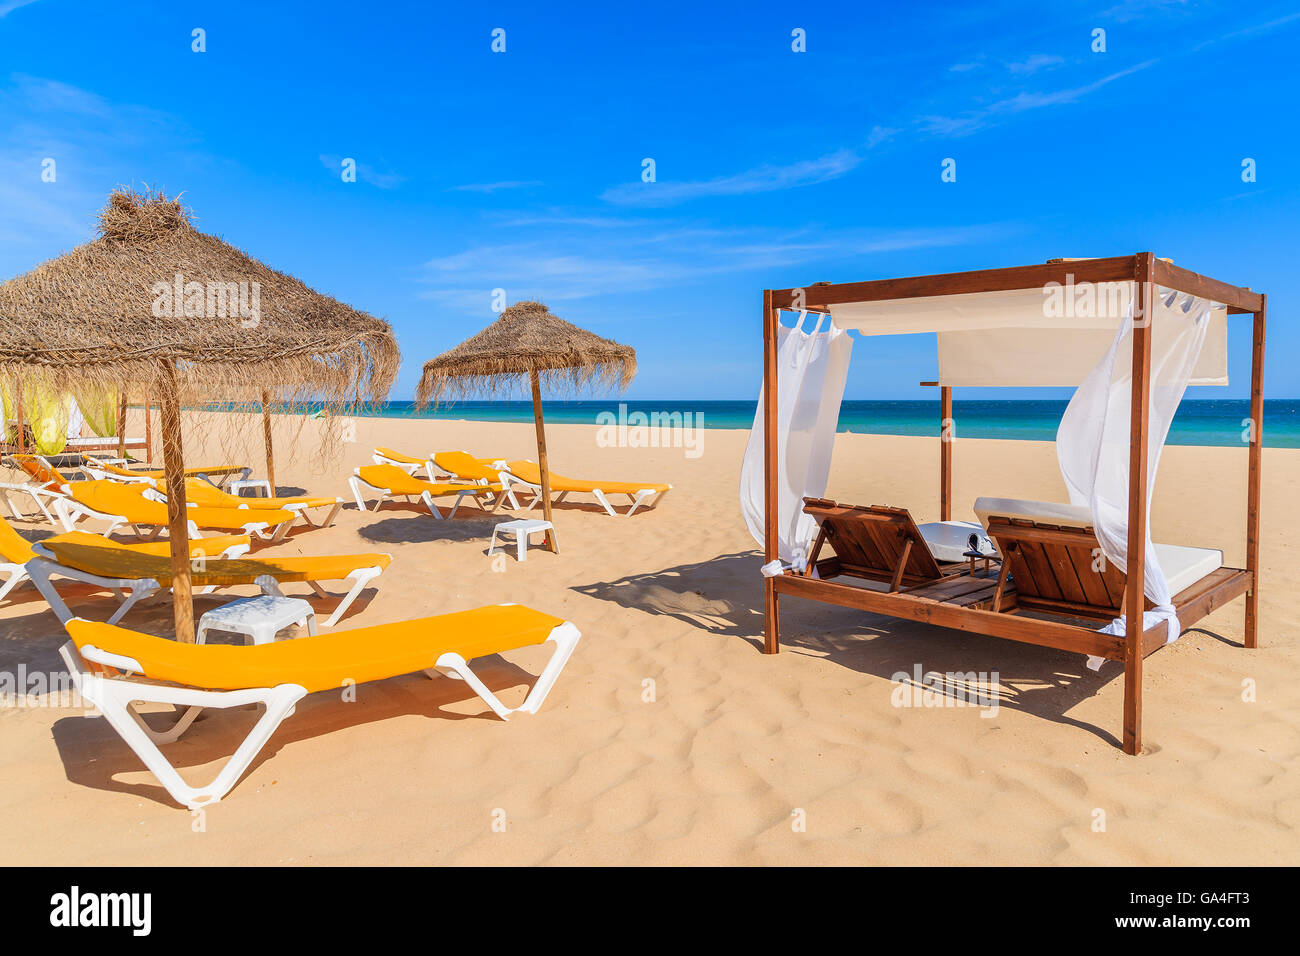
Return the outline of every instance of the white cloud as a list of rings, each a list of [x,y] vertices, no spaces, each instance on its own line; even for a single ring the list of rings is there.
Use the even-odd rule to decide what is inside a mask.
[[[499,182],[487,183],[468,184],[452,187],[452,191],[491,193],[501,190],[523,188],[541,185],[541,181],[526,181],[508,180]]]
[[[706,197],[742,195],[788,189],[817,184],[841,177],[859,165],[861,157],[852,150],[842,149],[826,156],[782,166],[764,165],[736,174],[707,180],[679,181],[668,179],[649,183],[641,182],[610,187],[600,197],[606,201],[621,205],[652,206],[668,206]],[[660,167],[657,171],[661,177],[665,171]]]
[[[1147,68],[1159,61],[1152,59],[1110,74],[1085,85],[1040,93],[1024,92],[957,116],[932,115],[921,117],[920,122],[924,132],[948,136],[968,135],[993,125],[999,120],[1034,109],[1074,102],[1120,79]]]
[[[20,8],[31,4],[37,2],[37,0],[0,0],[0,19],[6,16],[10,13]]]
[[[1011,73],[1021,75],[1029,75],[1044,69],[1062,65],[1065,63],[1065,59],[1059,55],[1041,54],[1034,54],[1021,61],[1006,63],[1007,68]]]
[[[723,275],[788,268],[799,264],[985,241],[1007,230],[1002,226],[896,230],[801,230],[772,241],[767,230],[716,229],[667,225],[654,233],[602,232],[597,238],[581,228],[566,236],[547,228],[545,234],[500,244],[480,244],[424,262],[417,280],[427,287],[420,297],[466,313],[482,313],[489,309],[491,290],[502,287],[511,302],[531,298],[559,302],[612,294],[621,295],[702,281]]]

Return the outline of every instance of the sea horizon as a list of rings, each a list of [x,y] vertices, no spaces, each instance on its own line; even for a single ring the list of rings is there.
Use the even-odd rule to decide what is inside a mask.
[[[633,427],[654,424],[711,429],[751,429],[756,411],[757,400],[584,400],[544,400],[543,407],[546,423],[596,425],[621,422]],[[953,432],[957,438],[1053,441],[1068,399],[1022,399],[970,400],[954,399]],[[842,403],[837,431],[847,433],[931,437],[940,432],[939,406],[936,400],[846,400]],[[1243,446],[1250,399],[1184,399],[1170,428],[1167,444],[1228,447]],[[531,422],[534,418],[530,400],[462,401],[420,410],[413,401],[401,400],[366,406],[353,414],[357,417],[404,418],[452,421]],[[1264,447],[1300,448],[1300,399],[1264,399]],[[229,411],[243,406],[223,405]]]

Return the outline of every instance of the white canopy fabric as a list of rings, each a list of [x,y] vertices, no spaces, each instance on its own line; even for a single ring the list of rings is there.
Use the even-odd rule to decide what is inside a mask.
[[[1128,566],[1128,514],[1133,322],[1131,305],[1106,354],[1075,392],[1059,426],[1056,444],[1058,459],[1072,505],[1088,505],[1102,554],[1124,572]],[[1151,366],[1148,424],[1147,501],[1148,514],[1157,469],[1172,419],[1186,389],[1210,327],[1215,304],[1186,294],[1163,290],[1152,315],[1150,340]],[[1146,526],[1144,592],[1156,607],[1144,614],[1144,630],[1166,621],[1170,643],[1180,634],[1171,591],[1152,544],[1149,520]],[[1123,636],[1126,622],[1120,617],[1101,630]],[[1099,666],[1100,660],[1092,657],[1089,666]]]
[[[778,560],[798,570],[804,569],[817,521],[803,512],[803,498],[824,496],[853,343],[845,331],[833,327],[821,332],[821,319],[811,333],[802,330],[806,312],[794,328],[779,327],[777,356]],[[765,543],[764,443],[764,394],[760,391],[759,403],[742,464],[740,495],[741,509],[749,531],[760,545]]]
[[[80,437],[83,428],[85,424],[85,420],[75,398],[69,397],[69,414],[68,423],[66,431],[66,437],[72,439]]]
[[[1046,387],[1079,385],[1105,356],[1133,298],[1134,282],[1052,285],[1043,288],[862,302],[828,306],[836,327],[868,335],[938,333],[939,383],[950,386]],[[1228,385],[1226,308],[1215,306],[1190,384]]]

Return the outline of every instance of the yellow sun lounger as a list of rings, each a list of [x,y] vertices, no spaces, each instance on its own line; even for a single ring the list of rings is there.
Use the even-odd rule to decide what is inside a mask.
[[[91,542],[119,548],[138,554],[168,556],[169,545],[167,541],[130,544],[122,544],[98,535],[75,531],[67,534],[52,536],[34,544],[21,537],[8,521],[0,517],[0,572],[9,575],[0,589],[0,600],[4,599],[12,590],[30,577],[28,567],[32,560],[41,556],[39,549],[52,543],[56,545],[68,540]],[[192,556],[209,556],[236,557],[249,551],[249,539],[245,536],[218,536],[190,541]],[[140,598],[132,598],[129,603],[133,604]]]
[[[84,469],[92,478],[151,484],[166,477],[164,471],[152,469],[131,470],[88,456]],[[219,465],[184,469],[185,475],[207,480],[215,486],[223,485],[233,477],[238,476],[237,480],[246,480],[252,472],[248,466]],[[219,481],[212,481],[214,477]]]
[[[79,520],[89,518],[108,522],[106,537],[126,524],[141,538],[157,537],[168,524],[167,506],[156,498],[160,494],[151,487],[106,480],[71,482],[67,487],[69,497],[55,501],[55,509],[65,530],[72,531]],[[286,510],[256,511],[249,509],[192,507],[185,510],[191,537],[197,537],[200,529],[225,533],[250,534],[276,542],[284,538],[297,515]]]
[[[447,473],[459,480],[498,488],[500,493],[491,510],[495,510],[503,501],[508,501],[511,509],[519,509],[519,504],[517,498],[504,479],[499,468],[493,466],[494,459],[486,459],[476,458],[465,451],[441,452],[433,456],[432,461],[438,471]]]
[[[201,479],[187,478],[186,483],[186,505],[209,508],[244,509],[255,511],[289,511],[300,517],[310,527],[330,527],[344,500],[337,497],[317,496],[267,497],[242,497],[228,493]],[[309,509],[330,508],[329,512],[322,521],[313,521]],[[158,480],[155,485],[161,494],[166,495],[166,481]]]
[[[372,458],[376,465],[390,465],[401,468],[409,474],[414,475],[423,468],[430,479],[434,477],[429,467],[429,459],[417,458],[383,446],[375,447]]]
[[[27,564],[27,572],[61,621],[71,620],[74,616],[48,579],[55,575],[126,593],[126,602],[108,621],[115,624],[134,604],[171,583],[172,570],[167,541],[144,545],[128,545],[79,531],[42,540],[33,546],[37,557]],[[334,626],[370,581],[388,568],[392,557],[385,553],[315,556],[241,557],[242,552],[216,551],[224,537],[191,540],[191,585],[206,592],[222,586],[257,585],[266,593],[278,593],[278,584],[305,583],[320,597],[330,597],[318,582],[337,580],[349,582],[350,587],[324,625]]]
[[[502,490],[500,486],[484,485],[466,482],[453,484],[435,483],[414,477],[396,465],[371,465],[357,468],[354,475],[348,479],[359,510],[367,511],[362,492],[363,485],[380,493],[373,510],[377,511],[380,505],[390,496],[402,496],[408,499],[417,498],[422,499],[434,517],[440,519],[444,517],[434,502],[434,498],[455,495],[456,500],[446,518],[453,518],[463,498],[469,496],[477,500],[479,496],[492,495]]]
[[[548,475],[551,492],[556,495],[555,502],[560,502],[570,493],[588,493],[593,495],[610,516],[620,516],[605,496],[615,494],[627,495],[632,503],[624,515],[629,517],[645,503],[647,508],[656,505],[671,488],[671,484],[610,481],[590,481],[570,478],[550,471]],[[503,474],[503,479],[510,484],[521,484],[534,494],[533,500],[526,506],[526,511],[535,507],[541,502],[541,478],[539,466],[531,460],[507,462],[507,472]]]
[[[185,644],[114,626],[74,619],[65,625],[72,639],[60,649],[82,698],[95,706],[178,803],[193,810],[216,802],[229,792],[283,721],[305,695],[421,671],[463,679],[503,721],[516,712],[537,713],[581,637],[573,623],[518,605],[498,605],[402,622],[254,646]],[[228,708],[261,703],[266,710],[209,786],[188,786],[158,747],[178,740],[204,707]],[[520,707],[508,709],[468,666],[473,659],[550,642],[556,649]],[[135,708],[136,702],[169,704],[187,709],[169,729],[153,730]]]

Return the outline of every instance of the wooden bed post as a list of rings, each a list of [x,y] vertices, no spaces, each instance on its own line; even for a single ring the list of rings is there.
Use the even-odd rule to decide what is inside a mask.
[[[779,313],[772,305],[772,292],[766,289],[763,294],[763,334],[764,494],[765,562],[776,560],[779,555],[778,541],[779,501],[777,490],[778,449],[777,400],[777,348]],[[780,644],[778,599],[774,578],[764,576],[765,626],[764,652],[770,654],[778,653]]]
[[[270,497],[277,497],[277,488],[274,469],[274,463],[272,433],[272,423],[269,405],[270,398],[268,389],[263,388],[261,392],[261,407],[263,423],[265,455]]]
[[[1251,440],[1248,452],[1248,499],[1246,533],[1246,569],[1250,575],[1250,588],[1246,595],[1244,642],[1246,648],[1257,648],[1258,610],[1259,541],[1261,497],[1264,350],[1265,344],[1267,295],[1261,295],[1260,311],[1254,313],[1250,418],[1251,422]]]
[[[119,394],[117,414],[117,457],[120,459],[125,457],[127,397],[127,392],[124,385]]]
[[[1126,631],[1124,650],[1123,750],[1134,756],[1141,752],[1142,742],[1141,728],[1142,710],[1145,542],[1147,527],[1147,484],[1151,325],[1155,312],[1154,257],[1150,252],[1137,256],[1135,273],[1137,306],[1132,337],[1132,365],[1127,560],[1124,608]]]
[[[955,434],[950,434],[949,427],[953,419],[952,390],[950,386],[940,385],[941,421],[940,503],[941,501],[940,521],[952,520],[952,483],[953,449],[952,444]]]
[[[177,372],[172,362],[164,359],[160,361],[162,393],[160,405],[162,436],[163,467],[167,492],[168,534],[172,573],[172,586],[176,640],[183,643],[194,643],[195,635],[192,599],[190,553],[189,548],[182,439],[181,434],[179,388]]]

